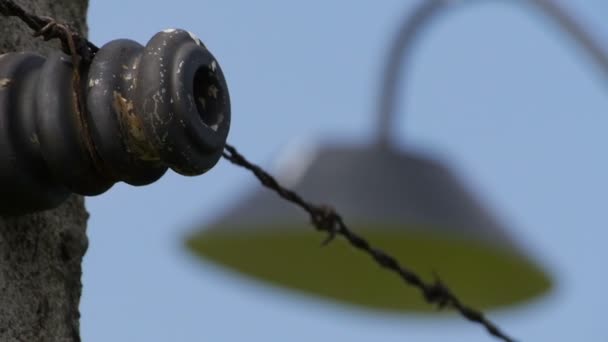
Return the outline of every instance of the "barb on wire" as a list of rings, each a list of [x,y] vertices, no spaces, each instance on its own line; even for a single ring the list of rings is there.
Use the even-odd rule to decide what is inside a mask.
[[[16,17],[25,23],[28,27],[34,31],[34,36],[42,36],[44,40],[59,39],[62,44],[62,51],[69,55],[73,55],[74,49],[80,57],[86,63],[90,62],[95,53],[100,49],[66,24],[61,24],[52,18],[44,16],[39,16],[29,12],[21,6],[12,0],[0,0],[0,14],[7,17]]]
[[[340,215],[329,206],[312,204],[306,201],[297,193],[281,186],[275,178],[258,166],[250,162],[231,145],[226,144],[223,154],[224,158],[231,162],[252,172],[264,186],[274,191],[282,198],[299,206],[310,215],[311,222],[317,230],[325,232],[329,235],[323,244],[329,243],[338,235],[343,237],[354,247],[368,254],[378,265],[395,273],[406,283],[419,289],[428,303],[437,305],[438,309],[450,307],[458,311],[462,316],[471,321],[481,324],[490,334],[507,342],[513,342],[514,340],[501,331],[496,325],[487,319],[483,313],[464,304],[445,286],[437,275],[432,283],[426,282],[418,275],[398,262],[395,258],[381,250],[370,245],[367,240],[350,230]]]
[[[398,262],[395,258],[381,250],[370,245],[369,242],[349,229],[340,215],[331,207],[324,205],[317,205],[307,202],[298,194],[281,186],[275,178],[258,166],[250,162],[231,145],[226,144],[222,156],[229,161],[252,172],[264,186],[274,191],[282,198],[299,206],[309,214],[313,225],[316,229],[328,234],[322,245],[327,245],[337,236],[343,237],[354,247],[366,253],[375,260],[378,265],[395,273],[406,283],[419,289],[428,303],[437,305],[438,309],[450,307],[458,311],[462,316],[471,321],[481,324],[492,335],[506,342],[515,342],[493,323],[486,318],[483,313],[465,305],[442,283],[436,274],[434,282],[425,282],[421,277]],[[99,48],[65,24],[60,23],[49,17],[38,16],[29,12],[11,0],[0,0],[0,14],[4,16],[14,16],[19,18],[34,31],[34,36],[42,36],[44,40],[59,39],[62,43],[62,48],[65,53],[71,56],[73,60],[74,74],[73,82],[76,89],[79,81],[78,69],[80,65],[85,65],[90,62]],[[79,91],[75,89],[77,112],[83,110]]]

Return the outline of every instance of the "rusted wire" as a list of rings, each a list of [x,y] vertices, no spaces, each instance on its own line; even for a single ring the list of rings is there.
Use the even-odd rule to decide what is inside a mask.
[[[329,234],[322,245],[326,245],[339,235],[346,239],[352,246],[366,253],[380,266],[396,274],[407,284],[420,290],[425,300],[430,304],[435,304],[439,310],[450,307],[458,311],[462,316],[471,321],[483,325],[490,334],[507,342],[516,341],[504,333],[481,312],[462,303],[436,275],[434,282],[425,282],[420,276],[401,264],[392,256],[373,246],[365,239],[352,231],[345,223],[342,217],[330,207],[325,205],[316,205],[306,201],[297,193],[281,186],[276,179],[257,165],[250,162],[231,145],[226,144],[223,154],[224,158],[231,162],[252,172],[264,186],[274,191],[282,198],[297,205],[309,214],[313,226],[318,230]]]
[[[72,50],[70,46],[70,39],[73,39],[73,46],[84,63],[89,63],[94,55],[100,49],[85,38],[77,33],[66,24],[57,25],[57,21],[52,18],[44,16],[39,16],[29,12],[24,8],[12,0],[0,0],[0,14],[7,17],[17,17],[35,32],[33,36],[42,36],[45,41],[53,39],[59,39],[62,44],[62,51],[68,55],[72,55]],[[72,32],[71,36],[65,33],[68,31]]]
[[[33,37],[41,37],[46,41],[53,39],[60,39],[62,46],[62,51],[71,57],[72,67],[72,81],[74,104],[74,110],[77,116],[77,119],[82,131],[83,141],[86,146],[94,166],[97,172],[100,176],[104,176],[104,168],[96,149],[92,138],[89,132],[85,99],[81,90],[81,78],[80,71],[82,65],[88,65],[99,48],[78,33],[74,28],[67,24],[56,21],[53,17],[39,16],[28,12],[22,7],[11,0],[0,0],[0,14],[8,17],[13,16],[17,17],[27,24],[34,32]]]
[[[330,206],[313,204],[305,200],[297,193],[281,186],[276,179],[260,167],[250,162],[231,145],[226,144],[223,154],[224,158],[236,165],[251,171],[258,180],[266,187],[274,191],[282,198],[297,205],[310,215],[312,225],[318,230],[327,233],[327,238],[323,241],[323,245],[328,245],[337,235],[345,238],[351,245],[367,254],[380,266],[396,274],[407,284],[417,288],[428,303],[436,305],[439,310],[450,307],[458,311],[462,316],[471,321],[482,325],[492,335],[506,342],[512,342],[516,341],[504,333],[481,312],[462,303],[436,275],[434,282],[425,282],[420,276],[401,264],[392,256],[373,246],[365,239],[352,231],[345,223],[342,217]],[[14,16],[19,18],[33,30],[35,36],[41,35],[45,40],[58,39],[62,42],[62,48],[64,52],[72,57],[76,73],[79,65],[89,63],[99,48],[66,25],[56,22],[53,18],[38,16],[29,12],[11,0],[0,0],[0,14],[7,16]],[[80,108],[82,99],[77,95],[77,104]],[[75,80],[78,80],[79,75],[75,73]]]

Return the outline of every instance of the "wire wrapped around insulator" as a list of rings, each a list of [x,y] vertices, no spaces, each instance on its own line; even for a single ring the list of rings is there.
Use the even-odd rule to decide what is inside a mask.
[[[81,84],[75,90],[72,59],[57,51],[46,58],[33,53],[11,53],[0,56],[0,214],[17,214],[55,207],[71,193],[93,196],[104,192],[119,180],[134,185],[147,185],[159,179],[169,167],[182,175],[200,175],[214,166],[220,158],[230,128],[230,103],[227,85],[219,64],[198,38],[184,30],[170,29],[156,34],[145,46],[125,39],[111,41],[100,49],[90,64],[79,68]],[[79,108],[78,100],[85,104]]]

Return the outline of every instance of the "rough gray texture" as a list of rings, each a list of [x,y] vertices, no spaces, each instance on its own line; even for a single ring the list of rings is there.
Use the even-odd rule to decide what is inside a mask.
[[[88,215],[84,207],[84,200],[78,196],[72,196],[57,209],[18,217],[6,218],[0,217],[0,341],[80,341],[79,330],[79,303],[81,292],[81,262],[88,245],[86,234],[86,223]],[[31,31],[17,19],[0,17],[0,53],[24,50],[37,51],[43,54],[59,46],[58,42],[45,42],[31,36]],[[86,34],[86,13],[88,2],[75,0],[24,0],[19,2],[37,14],[49,16],[70,23],[82,33]]]

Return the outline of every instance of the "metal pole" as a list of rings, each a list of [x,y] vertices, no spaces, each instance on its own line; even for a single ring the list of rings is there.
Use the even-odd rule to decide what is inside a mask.
[[[472,0],[422,0],[406,17],[398,31],[390,48],[383,72],[378,103],[378,115],[377,142],[380,146],[387,147],[391,144],[391,128],[394,124],[396,102],[400,78],[404,76],[404,66],[422,32],[432,20],[453,6],[463,3],[472,3]],[[584,26],[565,9],[552,0],[525,0],[535,6],[543,13],[554,20],[563,31],[571,36],[590,56],[608,79],[608,53]]]

